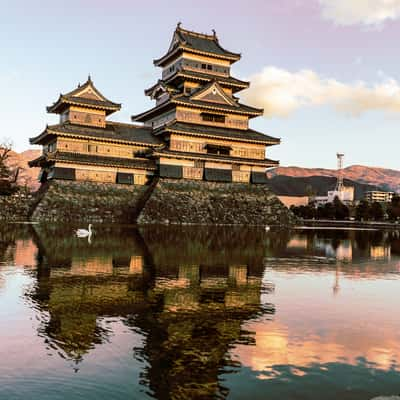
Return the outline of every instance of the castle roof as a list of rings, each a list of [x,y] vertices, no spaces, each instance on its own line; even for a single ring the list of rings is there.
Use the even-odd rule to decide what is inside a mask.
[[[174,122],[159,129],[154,132],[155,135],[163,133],[177,133],[200,137],[205,137],[227,139],[235,140],[239,141],[273,145],[279,144],[281,139],[266,135],[257,131],[250,129],[245,130],[211,126],[195,124],[196,123]]]
[[[248,158],[234,157],[227,155],[220,155],[205,153],[200,153],[186,152],[170,150],[166,148],[162,148],[153,151],[149,156],[152,157],[159,157],[157,156],[165,157],[195,160],[213,161],[220,162],[228,162],[236,164],[249,164],[264,167],[279,166],[279,161],[268,159],[252,159]]]
[[[240,54],[231,52],[223,48],[219,43],[219,41],[214,31],[212,35],[199,33],[181,28],[180,24],[179,22],[174,32],[170,47],[165,55],[158,59],[154,60],[154,64],[157,66],[163,66],[169,59],[177,54],[181,51],[185,51],[197,54],[209,56],[227,60],[234,62],[241,58]]]
[[[49,137],[58,136],[64,136],[82,138],[95,139],[114,142],[129,143],[133,143],[152,147],[156,147],[162,145],[162,142],[152,134],[151,128],[116,122],[108,121],[107,120],[105,128],[79,125],[67,122],[60,124],[48,126],[46,128],[40,135],[30,139],[30,144],[41,144],[47,141]]]
[[[167,83],[171,82],[180,77],[195,81],[206,82],[211,81],[216,79],[220,85],[233,88],[236,91],[244,89],[249,87],[250,83],[246,81],[243,81],[233,77],[229,76],[218,76],[211,74],[206,73],[199,71],[191,71],[182,69],[184,70],[179,70],[174,74],[166,79],[165,80],[166,84]]]
[[[45,164],[53,163],[57,161],[62,162],[71,162],[79,164],[120,167],[145,169],[150,170],[155,170],[156,166],[154,162],[146,158],[132,158],[112,157],[78,153],[64,152],[56,151],[56,152],[43,155],[33,160],[28,163],[30,167],[41,166]]]
[[[112,102],[102,95],[94,85],[93,82],[89,76],[86,82],[82,85],[78,85],[78,87],[70,92],[60,95],[56,102],[46,108],[49,113],[61,113],[71,105],[74,105],[89,108],[94,108],[104,110],[107,115],[119,110],[121,109],[121,104]]]
[[[173,96],[168,100],[161,104],[157,105],[149,110],[131,117],[132,121],[144,121],[159,113],[167,110],[177,105],[188,106],[188,107],[202,109],[207,111],[224,112],[229,112],[235,114],[247,115],[250,117],[255,117],[263,114],[263,109],[248,106],[238,102],[234,104],[211,102],[212,101],[199,100],[192,98],[192,94],[189,95],[185,93]]]

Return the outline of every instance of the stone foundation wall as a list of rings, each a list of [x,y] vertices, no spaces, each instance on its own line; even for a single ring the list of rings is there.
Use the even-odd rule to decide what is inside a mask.
[[[22,190],[10,196],[6,196],[0,195],[0,220],[15,221],[26,221],[29,219],[29,215],[30,211],[35,199],[35,196],[27,191]]]
[[[267,185],[254,185],[235,183],[216,183],[212,182],[165,179],[160,178],[152,194],[146,203],[138,218],[138,223],[210,224],[270,225],[290,225],[295,222],[295,217],[289,211],[269,189]]]
[[[148,186],[132,185],[122,185],[107,183],[81,182],[55,180],[43,185],[37,193],[20,192],[12,196],[0,196],[0,220],[19,221],[79,222],[106,223],[132,223],[147,224],[151,223],[190,224],[283,225],[290,225],[295,221],[294,217],[289,211],[269,189],[267,185],[253,185],[237,183],[219,183],[191,180],[154,178],[153,182]]]
[[[63,181],[59,180],[50,182],[43,192],[39,201],[31,216],[32,221],[72,222],[79,221],[98,223],[134,223],[139,212],[142,199],[150,188],[149,186],[135,186],[106,183]]]

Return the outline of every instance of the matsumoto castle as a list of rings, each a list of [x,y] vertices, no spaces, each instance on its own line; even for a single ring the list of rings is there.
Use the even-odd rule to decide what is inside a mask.
[[[153,176],[168,178],[225,182],[235,182],[261,184],[266,182],[266,168],[278,166],[278,162],[265,157],[267,147],[278,144],[280,140],[249,128],[250,119],[263,115],[263,110],[241,103],[235,94],[249,87],[249,83],[232,77],[230,71],[232,64],[240,60],[241,56],[222,47],[215,33],[208,35],[186,30],[178,24],[166,53],[154,61],[154,65],[161,68],[161,78],[152,86],[145,90],[145,94],[155,101],[154,107],[132,117],[132,124],[115,122],[108,119],[109,115],[119,110],[121,105],[106,98],[95,86],[90,77],[85,83],[68,93],[60,95],[56,102],[47,108],[48,113],[60,114],[59,124],[48,125],[42,133],[30,139],[30,143],[44,146],[42,155],[29,163],[31,167],[41,167],[40,182],[54,179],[142,185],[150,182]]]

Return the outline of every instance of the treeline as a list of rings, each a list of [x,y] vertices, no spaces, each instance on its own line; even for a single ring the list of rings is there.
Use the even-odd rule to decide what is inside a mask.
[[[327,203],[324,205],[316,207],[313,203],[306,206],[291,206],[290,208],[293,213],[297,216],[304,219],[318,219],[341,220],[346,220],[352,218],[359,221],[392,221],[392,222],[400,220],[400,196],[394,196],[390,204],[383,204],[378,202],[370,203],[362,199],[356,207],[349,207],[344,204],[336,197],[333,203]]]

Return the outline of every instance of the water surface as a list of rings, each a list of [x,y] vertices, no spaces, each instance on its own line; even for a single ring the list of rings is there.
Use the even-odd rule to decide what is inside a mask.
[[[325,231],[265,232],[261,229],[154,226],[145,228],[96,226],[92,240],[74,238],[72,226],[56,226],[1,225],[0,233],[0,399],[87,399],[329,399],[369,399],[378,395],[400,394],[400,317],[398,311],[400,300],[400,236],[395,233],[351,231]]]

